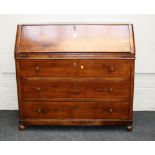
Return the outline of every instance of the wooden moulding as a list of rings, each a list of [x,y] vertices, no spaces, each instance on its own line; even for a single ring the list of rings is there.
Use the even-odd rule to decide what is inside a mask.
[[[48,52],[44,53],[40,52],[41,53],[28,52],[30,53],[19,52],[21,53],[15,53],[15,58],[18,59],[93,59],[91,60],[98,59],[135,59],[135,58],[134,54],[128,53],[79,53],[81,52],[77,53],[75,52],[69,53],[62,53],[64,52],[58,53],[57,52],[53,53]]]
[[[94,126],[111,125],[132,125],[132,120],[125,120],[119,119],[121,120],[117,119],[118,120],[114,119],[113,120],[111,119],[91,119],[93,120],[89,119],[65,119],[67,120],[63,119],[23,119],[25,120],[21,120],[20,123],[26,125],[56,125],[65,126],[63,125],[68,126]]]

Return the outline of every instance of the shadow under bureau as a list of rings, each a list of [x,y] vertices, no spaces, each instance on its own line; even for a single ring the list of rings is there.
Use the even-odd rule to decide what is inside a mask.
[[[40,25],[18,25],[16,39],[15,53],[16,65],[17,86],[18,90],[19,114],[19,129],[24,129],[28,125],[56,125],[87,126],[110,125],[126,125],[128,130],[132,130],[133,95],[134,85],[134,70],[135,52],[133,28],[132,24],[42,24]]]

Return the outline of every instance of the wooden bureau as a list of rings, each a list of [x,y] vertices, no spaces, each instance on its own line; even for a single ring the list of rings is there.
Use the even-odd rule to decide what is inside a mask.
[[[75,126],[79,125],[86,126],[111,125],[126,125],[128,130],[132,130],[133,95],[134,85],[134,72],[135,52],[133,28],[132,24],[42,24],[40,25],[18,25],[16,39],[15,53],[16,65],[17,86],[18,90],[19,114],[19,129],[25,129],[25,126],[30,125],[70,125]]]

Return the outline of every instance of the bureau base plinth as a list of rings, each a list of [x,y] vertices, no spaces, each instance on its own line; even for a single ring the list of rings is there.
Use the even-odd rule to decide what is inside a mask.
[[[87,127],[92,126],[110,126],[112,127],[116,125],[120,126],[124,127],[122,126],[126,127],[127,131],[132,131],[132,120],[124,120],[120,119],[116,120],[102,119],[89,119],[85,120],[77,119],[72,120],[68,119],[62,120],[63,119],[58,120],[60,119],[25,119],[27,120],[23,120],[19,122],[19,130],[25,130],[27,126],[45,126],[43,125],[48,126],[89,126]]]

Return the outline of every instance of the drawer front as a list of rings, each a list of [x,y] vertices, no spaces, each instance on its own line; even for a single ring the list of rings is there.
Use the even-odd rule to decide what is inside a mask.
[[[23,110],[23,115],[24,119],[71,119],[126,119],[128,118],[129,104],[128,102],[113,102],[109,103],[99,102],[24,102],[23,104],[22,102]]]
[[[113,97],[118,98],[128,98],[129,96],[129,89],[130,81],[112,80],[105,80],[101,78],[69,78],[65,77],[61,78],[40,78],[34,77],[36,78],[26,78],[22,79],[22,96],[23,100],[35,100],[39,101],[40,100],[44,101],[49,100],[53,98],[109,98]]]
[[[58,77],[68,76],[73,77],[71,76],[88,77],[108,77],[106,78],[112,77],[125,78],[129,78],[130,76],[130,60],[19,60],[20,75],[23,76],[45,77],[51,77],[49,76],[55,77],[60,76]]]

